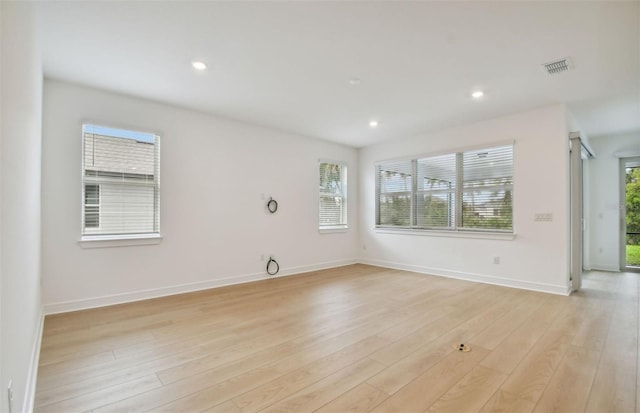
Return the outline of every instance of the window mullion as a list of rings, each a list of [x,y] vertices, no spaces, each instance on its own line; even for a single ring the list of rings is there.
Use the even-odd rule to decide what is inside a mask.
[[[380,195],[381,185],[380,183],[381,179],[381,166],[376,166],[375,186],[375,192],[376,196],[375,203],[375,222],[377,226],[381,222],[380,211],[380,201],[381,193]]]
[[[418,175],[417,160],[413,158],[412,163],[412,188],[411,192],[410,213],[411,218],[410,222],[410,226],[415,227],[417,226],[417,193],[418,181],[417,183]]]
[[[456,153],[456,180],[455,203],[456,206],[455,211],[455,228],[461,228],[463,223],[462,224],[463,206],[463,184],[464,180],[463,161],[463,153],[458,152],[460,153]]]

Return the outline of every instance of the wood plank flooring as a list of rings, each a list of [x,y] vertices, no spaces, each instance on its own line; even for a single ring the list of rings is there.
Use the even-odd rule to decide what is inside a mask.
[[[638,274],[593,272],[585,276],[583,292],[565,297],[360,265],[354,265],[323,271],[85,311],[49,316],[45,320],[35,404],[35,412],[198,412],[223,413],[294,412],[638,412],[638,355],[639,291]],[[460,352],[455,348],[461,342],[471,347],[471,352]]]

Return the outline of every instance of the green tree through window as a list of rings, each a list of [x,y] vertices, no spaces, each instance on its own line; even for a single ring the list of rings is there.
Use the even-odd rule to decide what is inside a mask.
[[[634,233],[640,233],[640,167],[635,167],[631,168],[627,168],[626,179],[626,220],[627,232]],[[631,245],[640,245],[640,235],[633,234],[628,236],[628,243]]]

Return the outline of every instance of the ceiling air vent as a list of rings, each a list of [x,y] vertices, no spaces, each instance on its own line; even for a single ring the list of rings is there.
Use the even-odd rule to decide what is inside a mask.
[[[567,71],[572,68],[572,64],[570,58],[567,57],[562,59],[547,63],[543,64],[542,66],[546,72],[550,75],[561,73]]]

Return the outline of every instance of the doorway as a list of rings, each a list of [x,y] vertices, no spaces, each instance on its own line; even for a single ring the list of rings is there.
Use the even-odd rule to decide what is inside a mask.
[[[620,253],[621,261],[621,270],[628,271],[640,272],[640,157],[634,157],[621,159],[621,238],[621,249]]]
[[[569,134],[570,146],[570,265],[569,278],[571,291],[579,291],[581,286],[581,281],[584,263],[585,228],[584,213],[586,204],[584,195],[585,194],[583,161],[594,157],[593,152],[586,143],[582,141],[579,132],[572,132]]]

